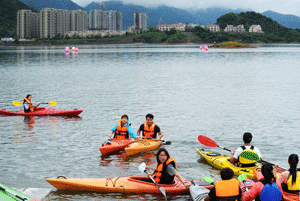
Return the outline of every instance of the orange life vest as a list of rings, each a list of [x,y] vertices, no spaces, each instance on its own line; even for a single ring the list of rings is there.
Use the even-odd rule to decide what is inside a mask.
[[[171,176],[166,173],[167,165],[171,163],[177,171],[177,166],[176,161],[172,158],[170,157],[165,163],[161,163],[156,165],[154,179],[157,183],[164,184],[171,184],[175,182],[175,175]]]
[[[24,111],[27,112],[31,111],[32,113],[34,110],[34,108],[32,102],[30,101],[26,98],[24,98],[23,103],[23,105],[26,101],[29,105],[29,110],[25,109],[25,108],[24,106]]]
[[[152,125],[149,127],[147,123],[148,122],[144,122],[144,127],[143,136],[147,137],[148,138],[156,138],[156,136],[154,130],[154,129],[156,125],[153,121]]]
[[[230,200],[234,201],[238,200],[239,192],[239,181],[235,179],[232,179],[228,180],[220,180],[216,182],[215,181],[215,185],[216,197],[219,198],[223,199],[226,198],[226,200]]]
[[[122,126],[122,124],[121,120],[118,120],[118,122],[115,133],[115,137],[114,138],[118,139],[122,139],[129,138],[129,135],[127,129],[129,125],[129,124],[126,126]]]

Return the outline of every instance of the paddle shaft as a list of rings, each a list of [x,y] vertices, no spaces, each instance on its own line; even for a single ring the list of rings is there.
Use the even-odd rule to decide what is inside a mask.
[[[165,200],[167,200],[165,190],[161,187],[159,187],[159,186],[150,174],[149,176],[153,182],[154,184],[155,182],[155,184],[159,189],[161,191],[165,198]],[[145,168],[144,172],[147,174],[148,174],[147,170]]]

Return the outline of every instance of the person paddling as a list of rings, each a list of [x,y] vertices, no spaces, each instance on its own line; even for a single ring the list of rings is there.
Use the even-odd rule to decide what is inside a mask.
[[[154,180],[159,184],[171,184],[175,183],[175,176],[179,179],[186,188],[188,188],[191,184],[185,181],[183,177],[177,172],[177,165],[176,161],[172,158],[170,156],[168,152],[165,148],[160,148],[157,153],[156,155],[157,163],[155,170],[153,173],[148,173],[148,175],[154,176]]]
[[[113,134],[114,133],[115,133],[114,138],[119,139],[134,138],[135,140],[137,136],[134,132],[131,126],[131,123],[129,119],[128,115],[124,114],[121,117],[121,118],[111,130],[111,135],[110,133],[109,139],[111,139]]]
[[[42,103],[36,104],[38,105],[33,105],[32,102],[32,97],[29,93],[23,100],[24,113],[25,112],[31,112],[35,111],[35,107],[36,108]]]
[[[271,164],[267,163],[262,166],[261,172],[264,177],[264,178],[254,184],[254,185],[250,190],[245,193],[244,197],[244,201],[251,201],[255,199],[255,201],[282,201],[283,199],[283,192],[279,181],[276,181],[276,179],[274,175],[276,175],[276,171],[278,166],[279,165],[275,164],[274,173],[273,171],[273,167]]]
[[[258,155],[260,159],[262,159],[261,156],[260,150],[258,148],[251,145],[252,138],[252,134],[248,132],[245,132],[243,136],[244,145],[239,147],[236,151],[232,150],[231,149],[230,163],[235,164],[239,163],[238,165],[241,167],[252,167],[256,165],[256,161],[251,160],[240,157],[239,157],[241,153],[246,151],[249,152],[254,152]]]
[[[288,161],[290,168],[289,170],[282,173],[278,179],[278,180],[281,184],[283,189],[283,191],[290,193],[296,194],[300,195],[300,171],[297,167],[299,160],[298,155],[294,154],[291,154],[288,159]]]
[[[151,114],[147,114],[146,117],[146,122],[145,122],[142,124],[141,125],[137,132],[137,135],[140,136],[140,132],[142,131],[143,137],[155,139],[157,139],[159,140],[163,138],[163,135],[159,127],[153,122],[154,116]],[[158,137],[157,135],[158,133]]]
[[[204,201],[219,201],[223,200],[238,201],[242,201],[242,191],[240,187],[239,186],[239,181],[233,178],[234,174],[232,169],[230,168],[225,168],[221,170],[221,179],[223,179],[216,182],[215,181],[215,186],[211,189],[209,193],[204,199]]]

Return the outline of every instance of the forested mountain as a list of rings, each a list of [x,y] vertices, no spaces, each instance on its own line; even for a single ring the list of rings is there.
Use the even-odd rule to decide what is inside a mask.
[[[17,16],[18,9],[19,10],[23,9],[34,10],[18,0],[0,0],[0,37],[16,37]]]
[[[84,10],[83,8],[75,3],[71,0],[19,0],[34,9],[38,11],[42,9],[43,8],[51,8],[60,9],[75,10],[79,9]]]
[[[295,29],[296,28],[300,29],[300,17],[293,15],[286,14],[282,14],[275,12],[269,10],[262,13],[261,14],[267,17],[272,19],[272,20],[277,22],[282,25],[286,27]]]

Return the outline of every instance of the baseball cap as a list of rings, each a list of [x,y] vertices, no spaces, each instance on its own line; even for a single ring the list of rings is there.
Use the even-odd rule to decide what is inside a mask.
[[[249,132],[245,132],[247,133],[244,133],[243,137],[243,141],[248,141],[248,142],[252,140],[252,134]]]

